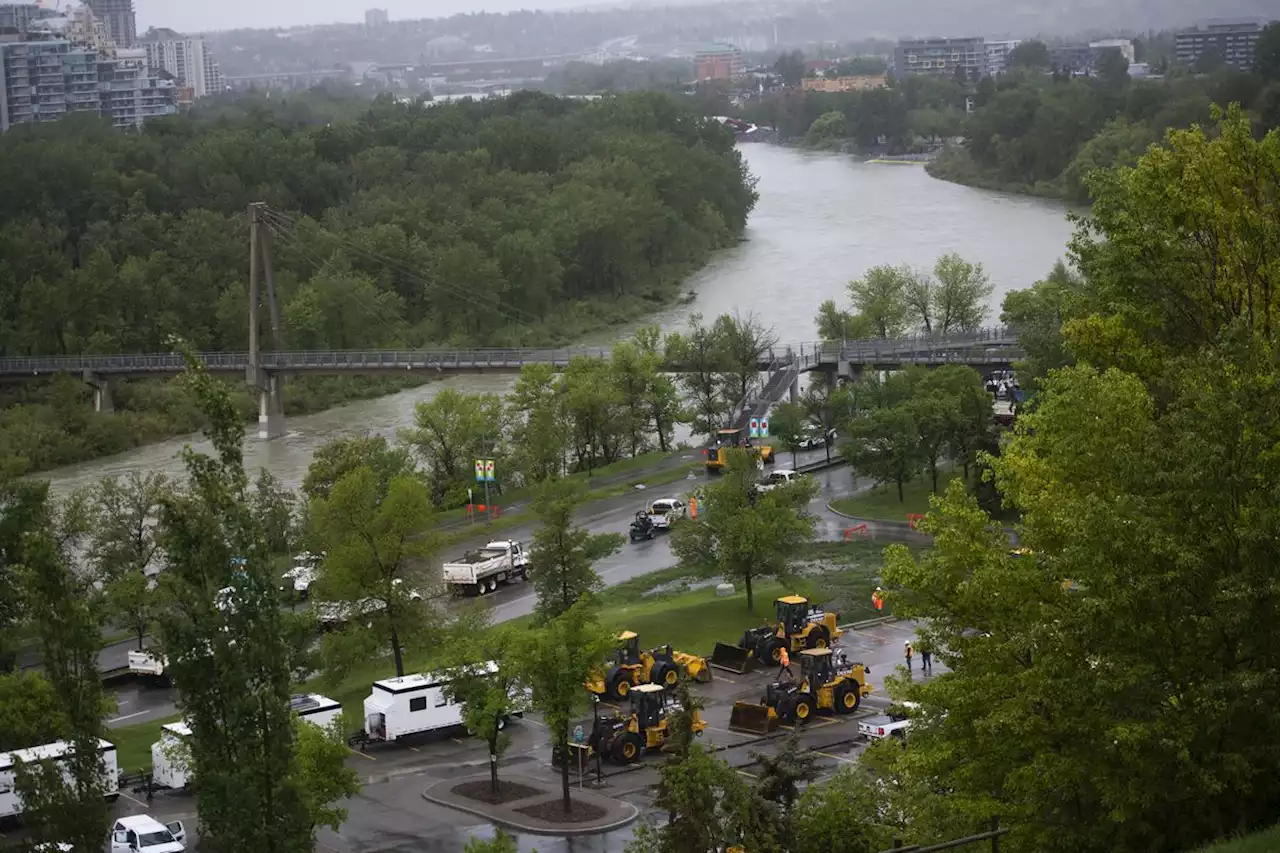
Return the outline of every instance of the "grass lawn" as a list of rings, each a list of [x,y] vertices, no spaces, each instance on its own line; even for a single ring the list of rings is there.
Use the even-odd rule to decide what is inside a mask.
[[[925,473],[904,484],[903,499],[899,500],[896,484],[876,487],[870,491],[856,496],[836,500],[831,503],[832,508],[841,513],[857,518],[906,522],[908,514],[927,514],[930,510],[929,498],[933,494],[930,477]],[[944,492],[950,480],[961,478],[961,472],[940,468],[938,482],[938,494]]]
[[[1261,831],[1245,836],[1225,841],[1221,841],[1199,849],[1198,853],[1272,853],[1280,849],[1280,826]]]
[[[881,563],[882,546],[864,542],[842,543],[823,542],[808,546],[796,561],[798,575],[793,581],[759,580],[754,585],[755,611],[747,610],[745,592],[738,583],[732,596],[716,597],[714,584],[689,589],[700,582],[679,566],[653,572],[607,589],[601,596],[601,621],[608,626],[637,632],[645,649],[669,642],[677,649],[709,656],[717,641],[735,643],[745,630],[772,621],[776,597],[798,593],[837,611],[843,624],[882,615],[874,612],[870,598]],[[321,693],[341,703],[349,720],[358,725],[363,715],[363,703],[373,681],[393,675],[391,660],[381,660],[356,669],[335,686],[316,678],[297,690]],[[121,770],[131,773],[151,767],[150,745],[158,739],[162,724],[178,720],[174,717],[111,730],[109,737],[117,746]],[[405,672],[429,671],[432,663],[430,652],[405,654]]]

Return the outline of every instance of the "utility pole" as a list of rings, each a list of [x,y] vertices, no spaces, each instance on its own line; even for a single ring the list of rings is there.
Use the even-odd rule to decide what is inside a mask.
[[[259,390],[259,437],[265,439],[275,438],[284,434],[283,386],[285,375],[278,370],[264,370],[260,343],[260,323],[261,281],[265,278],[273,348],[277,353],[284,350],[282,322],[275,285],[269,221],[266,217],[267,204],[259,202],[249,204],[248,211],[250,230],[249,323],[248,358],[245,381]]]

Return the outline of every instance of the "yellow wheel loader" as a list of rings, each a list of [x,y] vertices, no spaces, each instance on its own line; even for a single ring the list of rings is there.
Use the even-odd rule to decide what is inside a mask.
[[[618,638],[619,644],[614,663],[602,674],[597,673],[584,684],[591,693],[613,700],[625,699],[634,686],[653,683],[672,689],[683,674],[699,683],[708,683],[712,677],[710,667],[706,659],[699,656],[673,650],[670,643],[647,651],[640,650],[638,634],[625,630]]]
[[[708,473],[723,471],[728,465],[728,451],[735,449],[746,449],[756,456],[760,466],[773,464],[776,460],[773,454],[773,448],[769,445],[753,445],[745,438],[746,432],[740,428],[727,428],[718,430],[713,441],[703,449],[705,467]]]
[[[664,688],[656,684],[641,684],[628,691],[632,712],[599,719],[587,742],[593,753],[599,753],[617,764],[626,764],[640,759],[649,751],[661,749],[666,743],[670,734],[669,724],[669,709],[676,709],[675,700],[667,696]],[[695,707],[692,717],[692,727],[695,735],[700,736],[707,726]]]
[[[850,664],[835,660],[831,648],[818,648],[802,651],[799,656],[801,672],[799,680],[782,679],[769,685],[760,705],[737,701],[731,713],[729,729],[758,734],[766,734],[776,729],[779,723],[791,724],[802,723],[819,711],[833,711],[838,714],[850,714],[858,709],[861,699],[871,693],[873,688],[865,682],[869,669],[859,662]]]
[[[775,603],[776,623],[746,631],[736,647],[722,642],[716,644],[711,661],[713,667],[740,674],[749,671],[754,664],[779,666],[781,651],[785,648],[791,653],[809,649],[829,648],[843,634],[837,626],[838,614],[809,603],[804,597],[792,595],[777,599]]]

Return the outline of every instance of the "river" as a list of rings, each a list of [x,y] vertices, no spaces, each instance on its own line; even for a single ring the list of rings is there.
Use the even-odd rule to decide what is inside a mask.
[[[803,151],[766,144],[747,144],[741,148],[758,183],[759,199],[742,244],[721,252],[689,282],[695,301],[645,319],[670,331],[682,330],[694,311],[711,318],[723,313],[755,313],[774,329],[783,343],[815,340],[814,314],[826,298],[846,304],[845,284],[876,264],[904,264],[929,269],[939,255],[953,251],[986,267],[994,285],[991,319],[994,323],[1003,294],[1038,281],[1064,253],[1071,230],[1062,205],[1043,200],[968,188],[930,178],[919,165],[862,164],[844,155]],[[343,432],[373,432],[394,436],[398,430],[412,425],[414,405],[448,386],[479,392],[502,392],[511,386],[512,376],[468,376],[452,378],[379,399],[356,402],[324,412],[288,420],[288,435],[273,441],[258,440],[255,425],[247,434],[245,450],[248,469],[267,468],[289,487],[300,485],[315,449]],[[197,435],[154,444],[115,456],[45,472],[55,494],[133,471],[163,471],[175,477],[182,475],[177,454],[187,442],[203,445]]]

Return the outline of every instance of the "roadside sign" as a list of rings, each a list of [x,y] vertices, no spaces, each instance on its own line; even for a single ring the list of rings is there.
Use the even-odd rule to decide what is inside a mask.
[[[486,482],[494,482],[495,478],[495,465],[494,460],[491,459],[485,460],[484,475]]]
[[[769,433],[769,426],[767,417],[760,420],[759,435],[760,438],[768,437]]]
[[[760,421],[756,418],[751,418],[749,424],[749,434],[751,438],[756,438],[760,436]]]
[[[484,460],[478,460],[475,461],[475,478],[476,482],[482,482],[485,478],[485,469]]]

